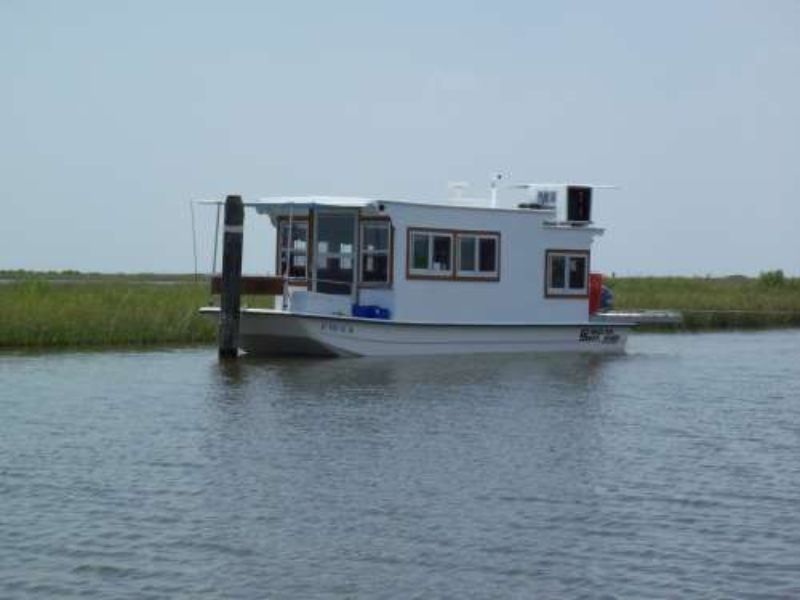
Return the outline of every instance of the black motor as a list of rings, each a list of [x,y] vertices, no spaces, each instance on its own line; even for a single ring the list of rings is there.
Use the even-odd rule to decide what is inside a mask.
[[[567,221],[582,223],[587,223],[591,222],[591,212],[592,188],[584,186],[567,186]]]

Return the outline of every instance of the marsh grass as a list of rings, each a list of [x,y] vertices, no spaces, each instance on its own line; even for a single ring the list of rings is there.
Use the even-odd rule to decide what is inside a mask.
[[[192,274],[146,273],[108,273],[86,272],[71,270],[49,271],[32,271],[21,269],[6,269],[0,271],[0,280],[13,281],[20,281],[41,280],[58,283],[75,282],[140,282],[144,283],[163,282],[173,283],[178,282],[190,283],[207,280],[205,276],[201,275],[196,276]]]
[[[55,282],[42,277],[28,276],[0,286],[0,347],[137,346],[212,343],[216,338],[216,329],[213,323],[199,314],[197,309],[212,302],[208,281],[195,281],[190,276],[168,281],[164,276],[149,278],[145,275],[127,276],[75,277],[75,281],[65,282],[61,279]],[[272,297],[242,296],[242,306],[272,307]]]
[[[66,274],[35,274],[15,272],[16,277],[6,277],[7,283],[0,284],[0,347],[15,348],[99,346],[133,346],[213,343],[216,335],[215,325],[198,314],[198,309],[211,301],[208,280],[194,281],[193,276],[104,275]],[[719,278],[610,278],[605,281],[615,292],[615,309],[675,309],[683,312],[684,322],[680,329],[696,330],[800,326],[800,279],[770,276],[754,279],[741,277]],[[267,307],[272,306],[272,298],[244,296],[242,306]]]
[[[54,283],[40,279],[25,279],[18,282],[0,285],[0,347],[34,347],[187,344],[213,341],[215,332],[212,324],[198,314],[198,307],[208,303],[208,286],[200,283],[149,284],[123,281],[67,283]]]
[[[608,278],[605,283],[615,292],[615,309],[625,310],[646,309],[672,309],[682,311],[685,320],[681,328],[691,330],[776,327],[800,327],[800,279],[763,277],[757,279],[742,277],[712,278],[665,277]]]

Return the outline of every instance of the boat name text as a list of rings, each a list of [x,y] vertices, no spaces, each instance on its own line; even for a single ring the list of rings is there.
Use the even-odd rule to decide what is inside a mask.
[[[579,342],[610,344],[614,344],[618,343],[620,339],[620,335],[616,333],[613,327],[585,327],[580,329]]]

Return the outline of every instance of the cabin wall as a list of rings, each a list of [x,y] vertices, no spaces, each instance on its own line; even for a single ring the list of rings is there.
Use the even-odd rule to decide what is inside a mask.
[[[595,231],[546,227],[543,221],[553,219],[553,212],[523,211],[495,211],[388,204],[386,208],[395,228],[392,303],[385,291],[371,298],[362,291],[362,302],[379,304],[391,309],[393,318],[399,320],[449,322],[525,322],[570,323],[587,321],[588,316],[588,298],[545,298],[545,253],[547,249],[590,250]],[[419,280],[407,278],[407,231],[409,227],[491,231],[500,232],[500,281]]]

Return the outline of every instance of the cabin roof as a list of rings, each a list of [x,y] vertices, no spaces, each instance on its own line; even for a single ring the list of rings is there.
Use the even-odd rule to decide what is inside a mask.
[[[441,198],[431,201],[412,201],[404,199],[356,196],[312,195],[303,196],[272,196],[245,202],[245,206],[255,208],[260,213],[267,213],[277,210],[293,208],[307,210],[314,207],[347,208],[360,208],[377,207],[380,203],[405,205],[450,208],[468,208],[488,210],[520,210],[516,201],[509,204],[505,198],[494,201],[487,197],[470,197],[462,196]],[[601,184],[551,183],[542,183],[524,182],[505,186],[508,190],[531,190],[576,187],[586,187],[596,189],[617,189],[617,186]],[[196,200],[199,204],[224,205],[224,200]],[[526,207],[526,211],[537,210]]]
[[[254,201],[246,202],[245,206],[254,208],[257,213],[268,215],[272,218],[281,217],[288,217],[293,214],[298,216],[316,207],[374,210],[376,213],[384,210],[384,205],[395,205],[441,209],[467,209],[501,213],[537,213],[554,216],[554,208],[521,208],[517,206],[500,206],[492,207],[488,198],[452,198],[430,202],[345,196],[315,196],[285,196],[267,197]],[[574,226],[554,221],[546,221],[544,227],[568,230],[575,230]],[[580,230],[602,235],[603,228],[583,225]]]
[[[256,201],[245,202],[245,205],[255,207],[256,209],[274,207],[287,207],[302,208],[306,209],[319,206],[328,207],[355,208],[364,208],[375,204],[379,200],[363,197],[337,196],[282,196],[278,197],[270,197],[262,198]]]
[[[505,212],[509,211],[542,212],[553,212],[553,207],[544,208],[521,207],[518,200],[510,201],[505,198],[498,198],[496,202],[486,197],[477,198],[464,196],[440,198],[430,201],[412,201],[403,199],[353,196],[311,195],[302,196],[272,196],[245,202],[245,206],[253,208],[260,214],[287,214],[295,211],[302,212],[318,207],[353,209],[369,209],[382,210],[381,204],[388,204],[438,208],[455,208]],[[617,186],[594,184],[563,183],[523,183],[508,185],[505,189],[528,190],[563,188],[574,186],[598,189],[615,189]],[[221,200],[198,201],[203,204],[224,204]]]
[[[469,198],[465,197],[440,199],[433,201],[412,201],[399,199],[374,198],[342,196],[281,196],[277,197],[268,197],[244,203],[246,206],[255,208],[258,213],[264,214],[285,213],[292,210],[305,211],[315,207],[368,209],[373,208],[378,209],[380,204],[443,208],[456,208],[475,209],[493,211],[520,211],[516,206],[491,206],[491,201],[486,198]],[[525,211],[531,213],[531,208]]]

